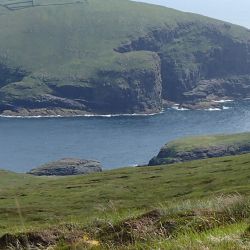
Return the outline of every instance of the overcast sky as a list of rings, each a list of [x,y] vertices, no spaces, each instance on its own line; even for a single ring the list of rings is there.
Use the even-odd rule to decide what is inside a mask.
[[[227,21],[244,26],[250,28],[250,0],[135,0],[139,2],[144,2],[157,4],[185,11],[197,13]]]

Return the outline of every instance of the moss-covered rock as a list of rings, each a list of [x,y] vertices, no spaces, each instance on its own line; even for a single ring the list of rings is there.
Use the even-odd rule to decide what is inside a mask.
[[[162,147],[158,155],[150,160],[149,164],[150,166],[174,163],[201,159],[218,157],[243,154],[250,152],[250,133],[241,133],[243,134],[226,135],[204,136],[196,137],[192,137],[181,139],[168,143]]]

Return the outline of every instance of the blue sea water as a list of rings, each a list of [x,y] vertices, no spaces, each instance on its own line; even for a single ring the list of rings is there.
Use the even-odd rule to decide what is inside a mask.
[[[181,111],[170,109],[165,111],[161,114],[153,116],[127,116],[105,117],[86,117],[64,118],[31,118],[27,119],[19,118],[0,118],[0,168],[18,172],[25,172],[44,163],[66,157],[73,157],[87,159],[95,159],[101,161],[105,169],[109,169],[148,163],[151,157],[157,154],[161,146],[167,142],[180,137],[191,135],[226,133],[233,133],[246,131],[250,131],[250,101],[245,101],[240,103],[225,103],[224,105],[230,108],[219,111],[208,111],[200,110],[196,111],[186,110]]]

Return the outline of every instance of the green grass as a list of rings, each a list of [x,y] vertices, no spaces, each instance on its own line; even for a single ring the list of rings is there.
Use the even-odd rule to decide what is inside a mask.
[[[86,223],[91,221],[97,217],[101,218],[103,209],[107,210],[106,216],[113,216],[113,210],[108,208],[111,204],[115,207],[118,214],[132,214],[153,209],[161,204],[181,201],[189,199],[194,200],[217,195],[237,192],[246,195],[250,195],[249,182],[250,154],[246,155],[214,159],[156,167],[132,168],[126,168],[117,170],[107,171],[100,174],[94,174],[86,176],[59,178],[35,177],[23,174],[16,174],[3,171],[0,174],[0,234],[21,230],[22,226],[20,222],[15,200],[16,198],[20,205],[23,218],[26,228],[38,228],[63,222],[67,223],[71,222]]]
[[[249,249],[250,245],[249,241],[245,240],[242,236],[249,225],[247,222],[242,222],[215,228],[202,233],[192,232],[183,233],[174,239],[167,239],[162,238],[144,243],[138,243],[133,246],[126,248],[129,249],[158,249],[181,250],[198,250],[202,249],[217,250],[227,250],[231,249],[238,250]]]
[[[126,168],[107,171],[100,173],[83,176],[63,177],[36,177],[25,174],[18,174],[0,170],[0,249],[6,249],[5,242],[9,242],[15,250],[18,242],[24,249],[41,244],[45,247],[52,246],[55,250],[86,249],[172,249],[209,249],[213,250],[250,249],[250,154],[202,160],[154,167]],[[203,137],[203,141],[198,139],[194,144],[216,144],[249,141],[248,133],[229,136],[222,135],[213,137]],[[193,139],[185,139],[179,141],[191,143]]]
[[[249,144],[250,140],[250,133],[239,133],[241,134],[236,134],[230,135],[226,134],[222,135],[204,136],[189,137],[175,140],[175,141],[169,143],[164,147],[171,149],[172,149],[177,152],[190,151],[195,150],[193,149],[205,148],[222,146],[226,145],[231,146],[236,146],[245,145]]]

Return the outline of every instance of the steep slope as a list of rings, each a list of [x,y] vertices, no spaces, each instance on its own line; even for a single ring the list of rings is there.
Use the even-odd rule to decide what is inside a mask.
[[[245,98],[250,96],[249,83],[250,67],[250,55],[248,47],[250,43],[250,31],[244,28],[197,15],[184,13],[167,8],[122,0],[97,0],[65,1],[65,5],[60,0],[35,0],[35,7],[12,11],[1,8],[0,17],[0,109],[3,114],[30,114],[35,113],[48,114],[61,113],[65,114],[102,113],[146,113],[159,112],[162,107],[162,101],[167,100],[182,103],[195,103],[203,100],[219,97]]]
[[[200,159],[210,158],[250,153],[250,133],[239,133],[241,134],[226,135],[222,135],[190,137],[185,138],[176,140],[168,143],[162,147],[158,155],[150,160],[149,165],[153,166],[156,165],[170,164],[172,163],[190,161]]]

